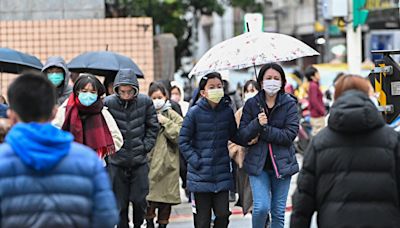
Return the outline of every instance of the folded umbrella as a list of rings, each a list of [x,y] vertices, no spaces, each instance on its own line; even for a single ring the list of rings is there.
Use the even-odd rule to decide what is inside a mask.
[[[79,55],[71,60],[68,65],[69,70],[73,72],[84,73],[82,72],[91,73],[97,75],[109,77],[115,77],[120,69],[133,69],[138,78],[143,78],[144,76],[143,72],[140,69],[130,58],[111,51],[90,51]]]
[[[0,48],[0,72],[18,74],[25,70],[38,70],[40,71],[43,66],[39,59],[36,57],[16,50],[8,48]]]

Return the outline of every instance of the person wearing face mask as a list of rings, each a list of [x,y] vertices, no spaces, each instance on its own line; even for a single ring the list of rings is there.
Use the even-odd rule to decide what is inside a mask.
[[[249,181],[249,177],[243,168],[243,164],[245,156],[247,152],[247,148],[241,146],[234,143],[230,142],[228,147],[229,149],[230,157],[234,160],[238,167],[236,171],[236,187],[239,198],[236,205],[242,207],[243,213],[245,215],[252,212],[253,208],[252,204],[253,204],[251,189]],[[248,80],[245,84],[243,89],[244,103],[251,98],[257,95],[259,91],[259,86],[256,81],[252,80]],[[236,123],[238,127],[239,125],[242,114],[243,108],[242,106],[235,114]]]
[[[178,140],[179,132],[181,128],[183,119],[178,113],[173,110],[169,101],[167,91],[165,87],[160,83],[154,82],[150,84],[148,95],[152,98],[157,114],[158,121],[160,124],[160,129],[158,133],[156,142],[154,147],[148,155],[148,161],[150,168],[149,175],[149,193],[147,196],[148,204],[146,218],[146,223],[148,228],[155,228],[153,219],[156,217],[156,210],[158,210],[157,217],[158,228],[165,228],[169,222],[169,218],[171,213],[171,206],[181,203],[179,188],[179,157]]]
[[[95,150],[100,158],[104,158],[109,155],[113,154],[121,148],[123,143],[122,135],[114,119],[102,102],[101,96],[105,93],[105,89],[101,82],[93,75],[89,74],[80,74],[73,87],[73,92],[70,96],[58,109],[55,118],[52,122],[55,126],[72,133],[75,141],[86,145]]]
[[[117,228],[129,228],[128,212],[129,204],[131,201],[133,205],[133,223],[135,228],[139,228],[144,221],[146,212],[147,204],[146,197],[149,191],[149,181],[148,177],[149,171],[147,154],[153,149],[159,129],[159,125],[155,108],[151,99],[145,94],[139,93],[139,83],[137,77],[132,69],[121,69],[117,74],[113,86],[115,94],[105,97],[104,102],[109,111],[116,121],[119,128],[124,138],[124,144],[118,153],[108,157],[107,166],[113,185],[114,192],[117,198],[120,215],[120,221]]]
[[[63,58],[58,56],[53,56],[48,58],[43,68],[42,67],[42,71],[52,83],[56,88],[57,94],[57,105],[61,105],[69,97],[72,92],[72,86],[69,85],[70,75],[70,73],[65,62]]]
[[[249,141],[257,138],[256,142],[251,143],[245,157],[243,166],[245,170],[249,175],[253,199],[252,228],[264,228],[266,224],[269,213],[271,213],[271,228],[283,228],[284,224],[286,203],[290,184],[291,176],[299,171],[299,167],[295,155],[295,150],[293,145],[293,141],[297,136],[299,128],[299,119],[297,105],[297,99],[293,96],[284,92],[284,88],[286,83],[285,73],[280,65],[273,63],[263,65],[256,80],[258,84],[263,89],[255,96],[246,101],[240,123],[239,132],[244,141]]]
[[[290,221],[290,228],[301,228],[310,226],[314,212],[318,215],[317,223],[318,227],[350,227],[354,228],[367,227],[400,227],[400,202],[399,195],[400,177],[399,173],[400,167],[400,139],[398,133],[385,123],[384,119],[369,97],[371,86],[369,80],[357,75],[345,75],[335,83],[334,103],[331,109],[327,127],[321,130],[312,140],[305,153],[303,165],[298,177],[297,188],[293,196],[293,210]]]
[[[194,226],[197,228],[209,228],[211,221],[211,210],[215,213],[214,227],[219,228],[223,228],[228,227],[230,213],[229,208],[229,192],[234,186],[229,154],[227,146],[229,139],[236,143],[242,143],[240,138],[237,134],[237,129],[232,108],[230,106],[230,100],[228,96],[224,95],[222,78],[219,73],[213,72],[202,77],[199,83],[199,89],[201,97],[197,104],[191,107],[185,116],[179,137],[179,145],[181,152],[188,163],[187,188],[192,194],[191,200],[194,207]]]
[[[174,80],[171,84],[172,86],[170,91],[171,97],[170,99],[179,104],[181,108],[183,117],[185,116],[189,108],[189,102],[184,101],[183,92],[183,91],[182,87],[178,85]]]

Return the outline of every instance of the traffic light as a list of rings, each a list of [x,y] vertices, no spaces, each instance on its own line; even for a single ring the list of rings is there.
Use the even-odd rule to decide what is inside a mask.
[[[365,9],[364,9],[366,2],[366,0],[353,0],[353,26],[354,30],[360,25],[366,24],[364,23],[366,22],[368,15],[369,11]]]

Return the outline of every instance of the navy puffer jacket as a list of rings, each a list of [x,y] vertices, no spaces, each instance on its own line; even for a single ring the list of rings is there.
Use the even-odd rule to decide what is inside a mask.
[[[230,161],[227,144],[229,139],[233,139],[237,131],[233,110],[229,107],[230,101],[228,97],[224,97],[216,108],[213,110],[205,98],[203,98],[194,106],[189,110],[185,117],[180,133],[179,144],[181,152],[188,163],[187,185],[189,192],[217,192],[229,190],[233,188],[233,177],[231,172]]]
[[[282,178],[290,176],[298,172],[299,168],[295,155],[295,150],[293,145],[293,141],[296,137],[299,129],[299,121],[297,105],[297,100],[289,94],[283,93],[278,93],[275,106],[269,115],[268,124],[263,127],[259,124],[258,115],[263,109],[266,114],[267,112],[265,97],[265,93],[262,89],[255,97],[251,98],[245,103],[239,129],[242,139],[248,142],[255,138],[259,135],[259,139],[257,143],[249,147],[249,151],[246,155],[244,162],[244,168],[249,175],[260,175],[264,167],[267,158],[271,160],[271,156],[266,156],[270,153],[269,149],[271,144],[273,157],[272,162],[275,174],[278,178]]]

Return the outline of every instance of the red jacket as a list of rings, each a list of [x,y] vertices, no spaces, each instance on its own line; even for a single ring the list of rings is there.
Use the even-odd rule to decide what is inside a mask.
[[[323,101],[323,95],[319,87],[319,83],[314,81],[311,81],[309,87],[308,97],[309,101],[309,108],[311,117],[316,118],[325,116],[326,111],[325,108]]]

